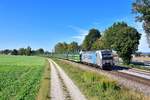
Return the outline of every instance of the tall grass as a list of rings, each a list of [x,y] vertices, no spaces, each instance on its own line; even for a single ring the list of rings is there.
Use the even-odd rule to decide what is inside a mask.
[[[144,100],[148,99],[142,94],[138,93],[136,93],[125,88],[121,88],[117,83],[116,81],[112,80],[109,78],[105,76],[92,72],[81,69],[70,64],[57,59],[54,59],[64,70],[71,78],[75,83],[81,90],[87,98],[89,100]]]

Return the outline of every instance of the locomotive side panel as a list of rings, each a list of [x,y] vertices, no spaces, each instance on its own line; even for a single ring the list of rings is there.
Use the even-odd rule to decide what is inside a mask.
[[[82,62],[85,62],[91,64],[96,64],[96,53],[94,52],[83,52],[81,58]]]

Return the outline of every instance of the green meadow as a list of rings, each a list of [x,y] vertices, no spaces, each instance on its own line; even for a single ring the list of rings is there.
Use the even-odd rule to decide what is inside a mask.
[[[31,56],[10,56],[0,55],[0,100],[35,100],[35,99],[37,96],[40,86],[41,81],[45,66],[46,66],[46,61],[45,59],[41,57]]]

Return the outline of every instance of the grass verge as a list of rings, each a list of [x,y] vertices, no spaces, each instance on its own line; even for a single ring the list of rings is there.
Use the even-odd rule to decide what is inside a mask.
[[[84,70],[74,66],[74,65],[67,63],[57,59],[54,59],[55,62],[59,64],[70,77],[80,89],[86,97],[89,100],[149,100],[144,95],[140,93],[136,93],[125,88],[122,88],[118,85],[117,85],[116,81],[112,80],[107,77],[93,72],[87,71]]]
[[[46,67],[43,74],[41,81],[41,83],[38,95],[37,96],[36,100],[49,100],[50,98],[50,65],[48,61],[49,60],[46,60],[46,64],[47,62]]]

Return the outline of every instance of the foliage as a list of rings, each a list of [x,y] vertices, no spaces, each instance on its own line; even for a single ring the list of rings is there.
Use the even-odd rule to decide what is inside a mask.
[[[31,56],[30,57],[24,56],[0,56],[0,100],[35,100],[36,97],[39,89],[41,77],[44,70],[45,64],[46,64],[45,59],[39,57],[35,57]]]
[[[21,55],[26,55],[26,49],[25,48],[21,48],[18,50],[18,54]]]
[[[105,31],[104,37],[106,44],[107,48],[108,47],[113,49],[118,52],[117,53],[122,59],[125,64],[129,64],[131,59],[131,55],[137,51],[138,49],[139,42],[141,34],[139,33],[138,32],[135,28],[128,26],[126,23],[122,22],[117,22],[119,23],[115,23]]]
[[[13,49],[11,53],[11,55],[18,55],[18,51],[15,49]]]
[[[28,56],[35,55],[42,55],[46,54],[47,55],[51,53],[47,51],[45,53],[44,49],[40,48],[36,50],[31,50],[33,49],[29,46],[26,48],[20,48],[19,50],[15,49],[11,50],[7,49],[3,50],[0,51],[0,54],[11,55],[24,55]]]
[[[44,49],[40,48],[38,49],[37,49],[36,53],[39,54],[44,54]]]
[[[71,42],[68,46],[68,52],[73,53],[75,53],[79,51],[79,48],[78,43],[73,41],[74,42]]]
[[[60,42],[55,45],[55,53],[75,53],[79,51],[80,47],[77,42],[73,42],[75,41],[71,42],[72,43],[68,44],[64,42],[62,43]]]
[[[108,49],[110,47],[106,47],[106,43],[104,39],[102,38],[104,37],[102,37],[98,39],[93,43],[92,48],[92,50],[99,50],[104,49]]]
[[[92,50],[92,46],[95,41],[101,37],[100,31],[96,29],[91,29],[88,34],[85,38],[82,45],[83,50]]]
[[[0,54],[7,54],[7,55],[11,53],[12,51],[8,49],[4,49],[6,50],[2,50],[1,49]]]
[[[141,22],[143,22],[143,26],[146,33],[147,38],[149,45],[150,48],[150,0],[135,0],[135,2],[133,4],[133,10],[137,15],[136,19]]]
[[[68,50],[67,43],[63,42],[65,43],[60,43],[60,42],[56,44],[55,47],[55,52],[58,53],[63,53],[68,52]]]
[[[25,52],[26,55],[29,56],[31,55],[32,51],[31,52],[31,47],[28,46]]]

